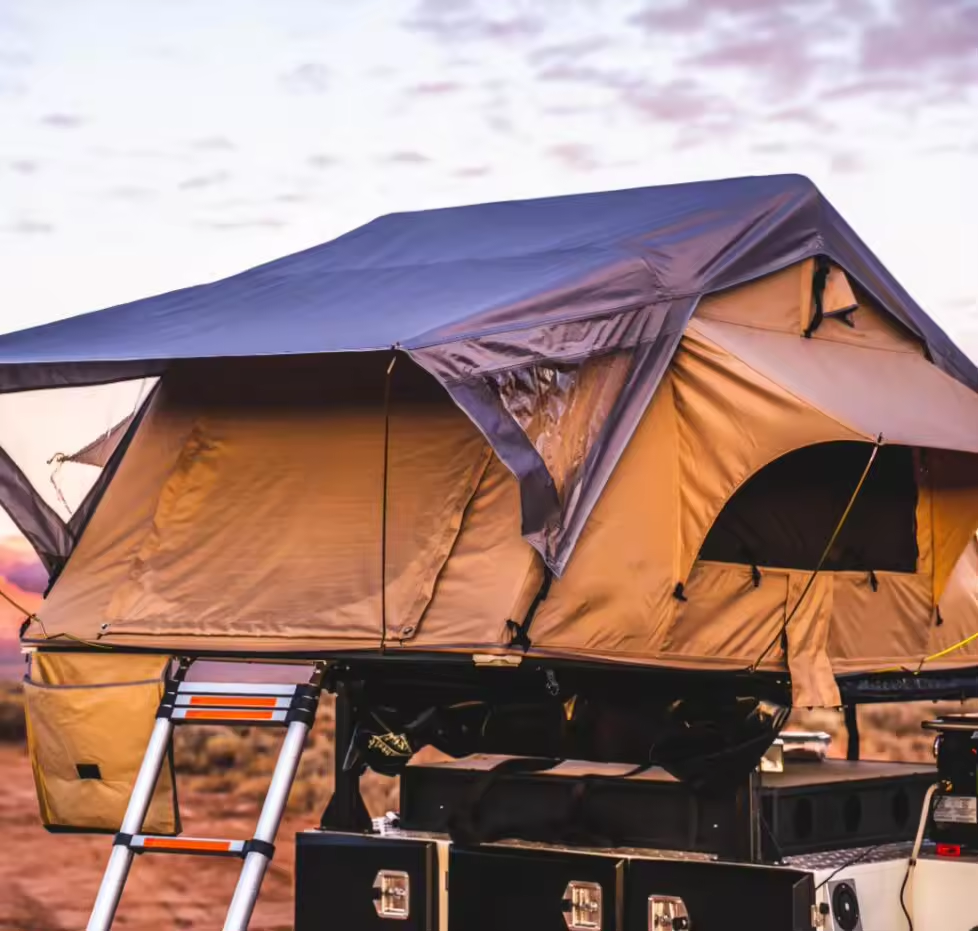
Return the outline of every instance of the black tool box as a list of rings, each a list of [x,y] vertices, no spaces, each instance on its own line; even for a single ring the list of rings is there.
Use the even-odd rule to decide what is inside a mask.
[[[658,768],[623,778],[628,768],[597,764],[566,764],[543,773],[500,774],[478,800],[479,817],[485,828],[526,840],[554,840],[553,835],[534,831],[538,826],[555,824],[573,807],[583,817],[575,827],[601,833],[602,840],[618,845],[706,853],[733,859],[773,862],[785,857],[847,847],[909,841],[914,835],[925,793],[936,777],[935,767],[919,764],[825,760],[787,764],[783,772],[756,773],[753,785],[705,795],[697,794]],[[401,778],[400,827],[416,831],[448,832],[452,816],[465,808],[494,758],[475,758],[406,768]]]
[[[445,837],[399,832],[397,838],[312,831],[297,835],[295,931],[317,931],[332,927],[359,931],[641,931],[691,928],[697,931],[730,931],[731,927],[761,931],[812,931],[815,896],[814,879],[809,871],[718,862],[705,858],[663,857],[649,851],[627,850],[560,849],[543,845],[497,844],[458,849]],[[669,917],[670,924],[655,924],[657,914]]]

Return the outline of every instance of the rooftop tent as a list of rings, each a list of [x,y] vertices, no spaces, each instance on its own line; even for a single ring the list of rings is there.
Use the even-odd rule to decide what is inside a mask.
[[[836,676],[919,662],[974,633],[974,560],[968,561],[978,520],[978,372],[877,262],[810,182],[794,177],[753,178],[443,210],[382,218],[340,239],[219,281],[0,338],[0,401],[142,381],[138,403],[107,420],[100,441],[65,459],[102,467],[76,518],[64,519],[8,455],[0,482],[3,505],[47,557],[55,582],[28,640],[61,636],[163,650],[303,654],[355,650],[464,654],[482,651],[727,671],[789,669],[799,704],[836,704]],[[871,455],[874,461],[829,560],[818,560]],[[967,646],[936,664],[977,665]]]

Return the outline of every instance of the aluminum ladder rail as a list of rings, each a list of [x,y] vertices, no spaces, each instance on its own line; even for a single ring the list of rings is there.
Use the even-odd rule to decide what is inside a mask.
[[[274,852],[274,843],[307,737],[313,723],[321,691],[322,669],[318,667],[310,684],[244,684],[188,682],[180,678],[169,681],[158,711],[156,721],[88,923],[86,931],[110,931],[134,856],[146,853],[188,854],[242,858],[244,862],[225,922],[223,931],[247,931],[263,879]],[[285,727],[286,732],[253,837],[248,840],[144,835],[140,832],[167,755],[175,726],[192,724]]]

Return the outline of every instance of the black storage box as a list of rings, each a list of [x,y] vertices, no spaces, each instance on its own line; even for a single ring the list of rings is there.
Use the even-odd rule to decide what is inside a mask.
[[[657,768],[626,778],[616,774],[629,768],[586,764],[570,764],[545,773],[500,774],[478,802],[478,820],[492,836],[553,841],[552,828],[572,809],[586,817],[569,828],[601,836],[601,843],[676,851],[708,853],[731,859],[776,862],[784,857],[847,847],[899,842],[912,839],[927,787],[936,780],[935,768],[923,764],[829,761],[788,763],[783,773],[760,773],[752,799],[747,786],[708,796],[697,795]],[[409,831],[448,831],[453,817],[465,810],[479,781],[485,779],[488,760],[470,759],[435,764],[407,766],[401,778],[401,826]]]
[[[393,927],[401,931],[438,931],[438,872],[436,844],[430,841],[394,839],[374,836],[311,831],[298,834],[295,871],[295,931],[319,931],[326,928],[348,931],[389,931]],[[390,885],[385,903],[382,883],[386,878]],[[408,912],[405,918],[397,914],[399,908]],[[406,891],[408,895],[397,897],[397,891]],[[383,914],[385,904],[390,915]]]
[[[317,931],[332,927],[354,931],[420,929],[455,931],[563,931],[593,928],[602,931],[649,931],[650,898],[682,898],[690,927],[696,931],[728,931],[732,928],[749,928],[753,931],[811,931],[815,898],[813,874],[802,870],[712,862],[706,859],[657,859],[635,850],[570,850],[537,845],[503,844],[464,849],[454,847],[446,839],[398,832],[398,837],[309,832],[297,836],[295,931]],[[376,880],[381,875],[407,877],[409,907],[407,917],[382,917],[378,914]],[[439,910],[444,904],[445,923],[439,924]],[[442,889],[448,897],[439,902]]]

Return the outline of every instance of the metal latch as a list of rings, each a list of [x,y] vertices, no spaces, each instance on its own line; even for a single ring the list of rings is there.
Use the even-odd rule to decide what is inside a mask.
[[[573,881],[566,887],[562,901],[565,922],[570,931],[602,931],[602,887],[597,883]]]
[[[402,871],[382,870],[377,874],[373,883],[375,910],[380,917],[388,919],[404,920],[408,918],[410,913],[410,882],[408,874]]]
[[[690,931],[691,927],[687,908],[681,898],[673,896],[661,895],[651,895],[648,900],[648,931]]]

